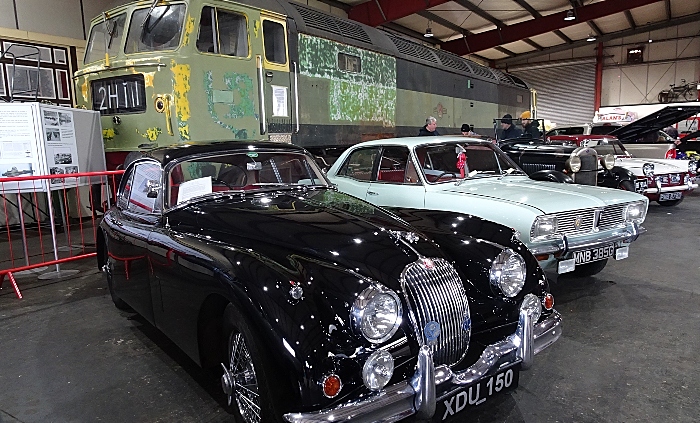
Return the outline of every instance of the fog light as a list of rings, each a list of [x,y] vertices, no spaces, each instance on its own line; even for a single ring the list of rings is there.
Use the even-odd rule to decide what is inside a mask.
[[[533,323],[536,323],[539,319],[541,315],[541,310],[542,306],[540,301],[538,297],[532,294],[527,294],[523,299],[520,308],[521,312],[524,311],[532,317]]]
[[[365,386],[371,390],[380,390],[387,384],[393,375],[394,365],[394,361],[392,355],[388,352],[384,350],[378,350],[371,354],[363,366],[362,375]]]
[[[546,294],[544,299],[543,302],[545,309],[550,310],[552,309],[554,304],[554,300],[553,295],[552,296],[549,292],[548,294]]]
[[[322,383],[323,391],[324,395],[329,398],[333,398],[338,395],[342,388],[342,384],[340,379],[336,374],[332,374],[325,377]]]

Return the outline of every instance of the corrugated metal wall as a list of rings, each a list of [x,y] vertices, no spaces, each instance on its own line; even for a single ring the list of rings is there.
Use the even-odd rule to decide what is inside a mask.
[[[570,123],[580,123],[592,121],[594,115],[595,79],[595,59],[575,62],[577,63],[525,66],[510,70],[510,73],[514,74],[527,82],[529,86],[537,91],[537,118],[544,119],[560,125]]]

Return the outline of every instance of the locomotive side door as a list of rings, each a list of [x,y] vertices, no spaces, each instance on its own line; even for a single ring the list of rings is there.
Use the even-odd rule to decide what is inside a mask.
[[[257,58],[259,88],[261,92],[261,133],[269,136],[271,140],[276,141],[291,142],[293,105],[294,97],[292,90],[287,31],[287,23],[284,17],[261,12],[262,45]]]

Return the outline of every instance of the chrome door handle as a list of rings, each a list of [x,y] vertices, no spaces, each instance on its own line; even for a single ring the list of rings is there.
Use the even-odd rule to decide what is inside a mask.
[[[368,191],[367,194],[370,195],[380,195],[377,193],[372,191]]]

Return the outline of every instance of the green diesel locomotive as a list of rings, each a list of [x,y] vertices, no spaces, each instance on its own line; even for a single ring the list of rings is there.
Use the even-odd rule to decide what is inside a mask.
[[[416,134],[428,115],[436,116],[441,134],[458,133],[462,123],[468,122],[485,134],[493,132],[493,118],[530,109],[531,95],[526,83],[514,76],[389,33],[285,0],[201,0],[178,1],[153,0],[129,3],[103,13],[92,21],[82,70],[75,73],[77,106],[100,111],[108,168],[113,169],[123,162],[128,152],[181,143],[239,140],[275,140],[307,147],[347,145],[366,140]]]

